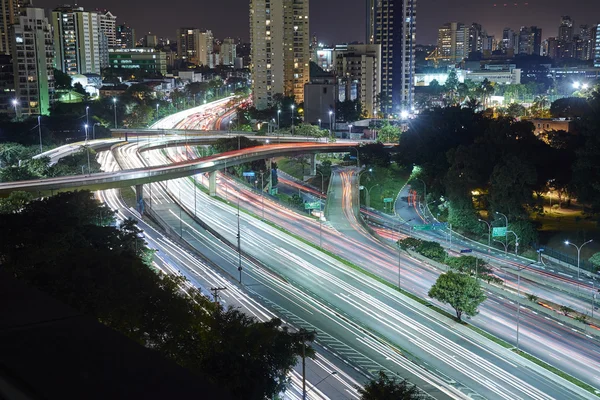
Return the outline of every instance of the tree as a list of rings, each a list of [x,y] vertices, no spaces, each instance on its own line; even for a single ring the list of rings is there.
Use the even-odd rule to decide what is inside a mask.
[[[58,69],[54,69],[54,81],[56,89],[62,90],[61,89],[67,90],[72,88],[72,78],[67,74]]]
[[[336,119],[342,121],[350,122],[360,120],[363,114],[363,110],[362,105],[358,99],[354,100],[348,100],[341,102],[337,102],[336,107]]]
[[[517,118],[522,117],[526,115],[526,108],[522,105],[518,103],[512,103],[506,108],[506,113],[509,117],[513,118]]]
[[[428,293],[429,296],[444,303],[447,303],[455,310],[458,321],[462,321],[462,314],[464,313],[470,316],[474,316],[478,314],[477,307],[484,301],[486,297],[477,280],[465,274],[457,273],[450,271],[439,276],[436,282],[431,288]]]
[[[600,252],[597,252],[590,257],[588,261],[595,267],[597,271],[600,270]]]
[[[294,132],[296,136],[312,137],[319,138],[324,136],[327,132],[326,130],[322,130],[317,126],[309,124],[301,124],[301,125],[295,128]]]
[[[424,399],[427,397],[416,385],[412,384],[406,379],[399,380],[395,377],[390,377],[383,371],[379,371],[377,378],[371,380],[364,385],[364,387],[357,387],[361,400],[417,400]]]
[[[459,82],[456,72],[453,68],[449,73],[446,81],[444,87],[447,93],[450,98],[451,103],[454,104]]]
[[[389,143],[398,143],[401,131],[400,127],[392,125],[388,121],[384,121],[384,122],[378,132],[377,139],[379,141]]]

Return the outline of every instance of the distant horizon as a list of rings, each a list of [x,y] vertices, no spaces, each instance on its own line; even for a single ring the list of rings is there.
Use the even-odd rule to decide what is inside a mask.
[[[464,0],[447,8],[439,7],[437,0],[417,0],[416,37],[417,44],[432,45],[437,41],[437,29],[446,22],[460,22],[470,25],[474,22],[481,24],[488,34],[500,39],[505,26],[517,31],[523,26],[537,26],[542,28],[542,40],[556,36],[562,15],[570,15],[573,19],[575,33],[583,23],[590,25],[600,23],[600,1],[587,5],[585,0],[576,0],[568,4],[558,0],[532,0],[522,3],[496,3],[492,0]],[[149,33],[174,40],[177,27],[189,26],[212,31],[215,38],[231,37],[249,42],[249,21],[248,16],[249,2],[245,0],[224,0],[202,4],[189,0],[172,0],[167,7],[155,0],[147,0],[143,7],[129,2],[114,0],[80,0],[77,5],[87,10],[105,9],[116,15],[118,24],[127,24],[135,29],[137,38]],[[331,44],[365,42],[365,0],[324,0],[312,3],[310,17],[311,35],[316,35],[320,42]],[[50,10],[63,4],[56,0],[34,0],[34,6]]]

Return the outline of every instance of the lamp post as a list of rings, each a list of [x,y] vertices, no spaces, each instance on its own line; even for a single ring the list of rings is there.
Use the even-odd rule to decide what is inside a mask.
[[[87,152],[87,156],[88,172],[88,176],[91,172],[90,167],[90,157],[89,152],[88,137],[88,124],[86,124],[84,125],[85,131],[85,140]]]
[[[519,352],[519,339],[520,317],[520,278],[521,270],[527,267],[520,267],[522,268],[518,268],[518,276],[517,297],[517,319],[516,340],[516,345],[517,355]]]
[[[488,227],[488,248],[491,244],[491,224],[484,220],[480,219],[477,220],[480,222],[481,222],[485,223]]]
[[[517,234],[513,231],[507,231],[507,233],[509,232],[515,235],[515,240],[516,238],[515,245],[515,255],[519,254],[518,253],[519,238]],[[508,246],[508,243],[507,244]]]
[[[86,106],[86,124],[89,125],[89,106]]]
[[[400,236],[400,229],[403,225],[407,224],[415,218],[410,218],[410,219],[404,222],[397,225],[398,229],[398,238],[397,242],[398,250],[398,288],[400,291],[401,287],[401,248],[399,244]]]
[[[240,219],[240,194],[238,191],[237,213],[237,230],[238,252],[238,263],[239,279],[239,283],[242,284],[242,267],[241,246],[241,240]]]
[[[294,136],[294,113],[295,105],[292,104],[291,107],[291,135]]]
[[[580,278],[580,252],[583,247],[594,240],[591,239],[578,246],[575,244],[568,241],[569,240],[565,241],[565,244],[568,245],[574,246],[577,250],[577,275],[578,281]]]
[[[360,191],[361,183],[360,185],[362,173],[363,174],[367,172],[371,173],[372,172],[372,168],[369,168],[369,169],[359,173],[358,175],[357,186],[359,190],[358,199],[358,207],[360,211]],[[365,199],[366,201],[366,198]]]
[[[330,136],[330,140],[333,134],[333,129],[332,118],[333,112],[331,109],[329,112],[329,120]]]
[[[17,107],[19,103],[17,99],[13,99],[12,102],[14,108],[15,118],[16,119],[18,118]]]
[[[321,120],[319,117],[318,122],[318,126],[320,130],[321,128]]]
[[[278,109],[277,112],[277,128],[279,131],[280,127],[280,117],[281,109]]]
[[[261,181],[261,192],[262,218],[264,221],[264,183],[263,179],[265,171],[261,172],[260,171]]]
[[[42,146],[42,140],[41,123],[41,115],[37,117],[38,119],[38,129],[39,137],[40,151],[40,155],[43,151]]]
[[[117,129],[117,118],[116,105],[117,99],[115,98],[113,98],[113,102],[114,118],[114,128]]]
[[[351,124],[349,124],[348,127],[348,135],[349,137],[348,136],[349,140],[352,132],[352,129],[353,125]]]
[[[380,185],[378,184],[376,184],[371,187],[371,188],[366,190],[367,197],[366,198],[366,207],[369,208],[370,208],[370,194],[372,189]]]
[[[159,109],[159,105],[157,102],[156,107],[156,118],[158,121]]]
[[[505,236],[505,241],[508,247],[508,241],[507,237],[508,231],[508,219],[506,215],[497,211],[494,213],[503,216],[505,219],[505,225],[506,229]]]
[[[97,126],[101,124],[99,123],[94,123],[92,127],[93,129],[93,140],[95,140],[95,126]]]
[[[318,171],[316,171],[317,173],[321,175],[321,193],[319,197],[320,208],[319,219],[319,247],[322,247],[322,216],[323,218],[322,211],[323,213],[322,204],[323,190],[324,180],[324,176],[322,172]]]

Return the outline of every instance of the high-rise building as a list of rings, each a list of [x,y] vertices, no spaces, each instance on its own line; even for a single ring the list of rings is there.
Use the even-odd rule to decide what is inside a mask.
[[[20,113],[30,115],[48,115],[51,100],[54,90],[53,62],[54,56],[54,49],[52,43],[52,30],[47,18],[43,9],[29,7],[24,9],[16,24],[12,26],[12,46],[15,96],[19,104],[18,109]]]
[[[506,51],[506,50],[514,48],[514,44],[515,40],[514,39],[515,33],[512,29],[508,28],[504,28],[503,32],[502,45],[502,50]]]
[[[541,55],[541,45],[542,41],[541,39],[542,29],[535,26],[529,27],[521,27],[519,34],[519,41],[518,52],[519,54],[536,55]]]
[[[234,38],[225,38],[222,43],[220,52],[221,56],[222,64],[228,66],[233,66],[235,62],[236,54],[236,44]]]
[[[565,42],[572,42],[574,33],[574,22],[570,16],[561,16],[561,23],[559,27],[558,40]]]
[[[561,42],[555,37],[551,37],[547,39],[547,46],[546,53],[545,55],[553,59],[557,59],[560,57],[561,49]]]
[[[31,0],[0,0],[0,54],[10,54],[12,38],[11,35],[11,25],[19,23],[19,16],[25,7],[31,6]]]
[[[130,49],[135,47],[136,40],[135,35],[135,30],[132,28],[124,24],[123,24],[116,27],[116,47],[121,48],[126,48]]]
[[[194,64],[210,66],[210,57],[213,52],[213,36],[211,30],[204,31],[194,28],[179,28],[177,31],[177,50],[179,58]]]
[[[416,0],[377,0],[374,8],[375,18],[375,37],[374,44],[381,45],[381,91],[383,99],[381,107],[385,113],[392,113],[399,114],[403,111],[409,111],[413,107],[414,99],[415,48],[416,44]]]
[[[600,68],[600,23],[598,23],[592,33],[594,36],[594,67],[599,68]]]
[[[376,19],[376,12],[377,0],[366,0],[365,5],[366,3],[366,37],[365,44],[375,44],[376,26],[377,26]]]
[[[470,52],[477,53],[477,52],[482,53],[483,51],[483,40],[487,37],[487,33],[483,30],[482,25],[477,23],[473,23],[469,29],[469,40],[467,57]]]
[[[104,35],[100,29],[100,18],[98,13],[85,11],[82,7],[61,6],[52,11],[52,24],[54,28],[55,63],[56,68],[68,74],[86,74],[91,73],[100,74],[102,66],[101,55],[108,51],[101,48],[108,42],[102,39]]]
[[[338,78],[338,85],[346,90],[345,98],[350,98],[349,89],[351,84],[356,83],[358,87],[358,98],[369,117],[375,117],[377,109],[377,99],[381,89],[381,81],[380,77],[381,69],[380,65],[381,59],[381,46],[373,44],[369,45],[360,44],[356,45],[348,45],[336,46],[332,55],[336,77]]]
[[[144,46],[148,48],[154,48],[156,47],[158,43],[157,36],[149,33],[144,37]]]
[[[469,27],[468,27],[462,23],[453,22],[451,23],[447,23],[438,29],[438,51],[443,62],[454,64],[459,62],[468,56],[469,48]]]
[[[107,43],[109,48],[113,48],[117,47],[116,26],[116,21],[117,17],[113,15],[110,11],[105,11],[103,12],[99,12],[100,24],[100,30],[103,32],[107,39]]]
[[[309,62],[310,58],[309,43],[310,39],[309,22],[309,0],[283,0],[279,1],[261,0],[250,0],[250,9],[251,67],[252,72],[254,105],[261,110],[272,104],[274,94],[282,94],[289,96],[294,96],[296,102],[302,102],[304,97],[304,85],[309,82],[310,76]]]

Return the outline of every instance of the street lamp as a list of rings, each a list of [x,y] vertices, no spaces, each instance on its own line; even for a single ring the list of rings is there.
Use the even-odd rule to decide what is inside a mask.
[[[88,124],[86,124],[84,125],[85,131],[85,140],[87,152],[87,157],[88,171],[88,175],[91,174],[90,164],[89,145],[87,142],[88,142]]]
[[[517,297],[517,319],[516,340],[516,345],[517,355],[519,352],[519,338],[520,316],[520,280],[521,270],[525,269],[525,268],[534,263],[531,263],[526,266],[517,269],[518,275]]]
[[[291,107],[291,124],[292,122],[291,131],[291,135],[294,136],[294,113],[295,105],[292,104]]]
[[[508,245],[508,241],[507,237],[508,231],[508,219],[506,215],[497,211],[496,210],[495,214],[503,216],[505,219],[506,224],[505,225],[506,229],[505,234],[505,240],[507,247]]]
[[[318,119],[318,126],[320,130],[321,128],[321,119]]]
[[[370,189],[366,189],[366,195],[367,193],[366,202],[366,207],[369,208],[370,208],[370,194],[372,189],[380,185],[378,184],[374,184]]]
[[[399,243],[400,237],[400,229],[403,225],[407,224],[415,218],[410,218],[410,219],[404,222],[397,225],[398,229],[398,238],[397,242],[398,250],[398,289],[401,290],[401,248]]]
[[[240,219],[240,194],[238,191],[237,212],[237,231],[238,253],[238,263],[239,279],[239,283],[242,284],[242,270],[243,270],[242,266],[241,247],[241,240]]]
[[[370,169],[360,172],[359,172],[358,176],[357,185],[359,189],[358,200],[358,207],[360,211],[360,191],[361,183],[360,185],[362,173],[363,174],[367,172],[371,173],[372,172],[372,168],[368,168]]]
[[[117,129],[117,118],[116,105],[117,99],[115,98],[113,98],[113,102],[114,116],[114,128]]]
[[[574,89],[579,89],[581,86],[580,82],[574,82],[572,86],[573,86]]]
[[[95,126],[99,126],[101,124],[97,122],[98,123],[94,123],[92,127],[93,127],[93,140],[95,140]]]
[[[40,155],[43,151],[42,146],[42,140],[41,123],[41,115],[37,117],[38,119],[38,131],[39,135],[40,149]]]
[[[348,135],[350,139],[350,137],[352,132],[352,128],[353,126],[354,125],[350,124],[348,126],[349,130],[348,128]]]
[[[277,128],[279,131],[280,127],[280,117],[281,109],[278,109],[277,112]]]
[[[333,133],[333,129],[332,118],[333,112],[331,109],[329,112],[329,120],[330,134],[330,138],[332,137]]]
[[[583,247],[594,240],[590,239],[582,244],[583,245],[577,246],[576,244],[572,243],[567,240],[564,242],[566,245],[570,245],[574,246],[577,250],[577,275],[578,281],[580,278],[580,252]]]
[[[89,125],[89,106],[86,106],[86,124]]]
[[[157,102],[156,107],[156,117],[158,120],[158,117],[159,113],[158,115],[159,109],[159,105]]]
[[[320,174],[321,176],[321,190],[319,198],[320,211],[319,216],[319,247],[322,247],[322,215],[323,211],[322,206],[323,188],[324,182],[324,177],[323,173],[317,170],[316,173]]]
[[[491,244],[491,224],[484,220],[480,219],[477,220],[480,222],[481,222],[485,223],[488,227],[488,248]]]
[[[13,107],[14,105],[15,119],[18,118],[17,109],[17,107],[19,103],[17,99],[13,99],[12,101]]]

